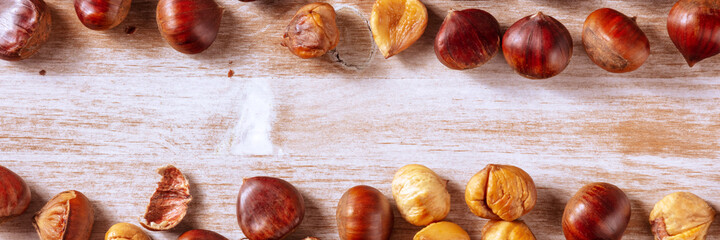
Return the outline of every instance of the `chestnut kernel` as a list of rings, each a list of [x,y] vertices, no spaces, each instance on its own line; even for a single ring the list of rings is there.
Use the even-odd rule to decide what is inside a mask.
[[[0,223],[12,217],[20,215],[26,211],[31,201],[31,192],[28,186],[20,176],[8,169],[0,165]]]
[[[694,239],[701,240],[706,239],[708,230],[714,219],[715,211],[701,198],[689,192],[676,192],[666,196],[655,205],[650,213],[649,220],[656,240],[687,239]]]
[[[349,189],[348,191],[344,193],[339,202],[337,208],[336,217],[339,235],[341,240],[359,240],[372,239],[385,240],[389,239],[393,226],[393,213],[388,199],[378,190],[370,186],[360,185]]]
[[[720,32],[720,4],[715,0],[680,0],[675,3],[670,12],[667,21],[667,28],[669,36],[676,47],[682,54],[690,67],[704,59],[711,57],[720,53],[720,35],[716,33]]]
[[[17,61],[28,58],[35,54],[48,39],[51,29],[51,17],[50,10],[43,0],[2,0],[0,3],[0,22],[4,23],[0,25],[0,59],[11,61]]]
[[[422,165],[415,164],[411,164],[403,167],[398,170],[395,175],[392,182],[392,193],[397,205],[399,211],[403,218],[410,223],[417,226],[424,226],[444,219],[448,214],[450,210],[450,195],[446,189],[447,181],[442,179],[432,170]]]
[[[500,27],[498,21],[490,14],[482,10],[476,9],[466,9],[461,11],[450,11],[443,22],[435,38],[434,47],[435,53],[440,62],[449,68],[459,70],[469,69],[477,67],[486,63],[497,54],[500,43]]]
[[[537,197],[537,191],[533,180],[526,172],[517,167],[509,165],[502,165],[490,164],[472,177],[468,183],[465,192],[465,200],[471,211],[476,215],[483,218],[498,220],[512,221],[526,214],[534,208]]]
[[[519,220],[513,221],[509,221],[489,220],[485,225],[482,230],[482,236],[481,240],[534,240],[536,239],[534,235],[529,228],[524,222]]]
[[[47,202],[40,211],[36,213],[33,219],[33,224],[41,240],[55,240],[59,239],[66,240],[89,240],[94,222],[94,210],[88,199],[81,192],[72,190],[60,193]]]
[[[187,54],[197,54],[209,48],[216,38],[218,34],[221,20],[224,9],[219,6],[214,0],[161,0],[158,2],[156,18],[160,32],[165,41],[177,51]]]
[[[188,205],[192,199],[189,188],[189,182],[179,169],[171,165],[167,165],[158,169],[157,173],[163,177],[160,181],[147,206],[146,211],[139,221],[142,226],[149,230],[156,231],[162,231],[171,229],[178,225],[183,219],[187,213]]]
[[[563,71],[569,63],[572,56],[573,46],[573,42],[570,34],[566,27],[554,18],[540,13],[525,17],[519,20],[515,23],[506,31],[502,41],[502,47],[506,61],[519,75],[532,79],[546,79],[557,75]]]
[[[88,28],[94,30],[105,30],[113,28],[120,24],[125,19],[129,12],[132,0],[74,0],[74,7],[77,15],[81,23]]]
[[[105,234],[105,240],[152,240],[141,228],[135,225],[128,223],[117,223],[112,226]]]
[[[590,59],[597,65],[610,72],[617,73],[623,73],[633,71],[640,67],[650,55],[650,49],[649,42],[646,36],[636,23],[635,18],[630,18],[623,14],[613,9],[607,8],[603,8],[595,11],[589,15],[584,23],[582,33],[582,39],[583,45]]]
[[[196,229],[194,230],[190,230],[186,232],[179,236],[178,240],[228,240],[228,239],[221,235],[213,231],[200,229]]]
[[[334,9],[330,4],[324,3],[312,3],[302,7],[295,15],[286,29],[281,45],[287,47],[291,52],[299,57],[304,59],[317,57],[323,55],[328,51],[335,48],[338,44],[340,35],[336,23],[336,14]]]
[[[425,5],[419,0],[376,0],[372,9],[370,22],[370,26],[373,38],[380,51],[386,59],[395,55],[405,50],[418,40],[424,32],[428,21],[428,14]]]
[[[583,187],[570,199],[565,208],[562,220],[563,231],[567,240],[583,240],[602,239],[617,240],[621,239],[630,219],[631,211],[630,201],[623,191],[614,185],[607,183],[591,183]]]
[[[470,240],[470,237],[468,233],[458,225],[451,222],[443,221],[430,224],[414,235],[413,240]]]
[[[277,178],[260,176],[246,179],[244,179],[238,195],[237,204],[237,219],[242,231],[247,238],[251,240],[277,240],[285,238],[289,235],[300,225],[304,218],[305,212],[305,205],[304,200],[300,192],[291,184],[281,179]]]

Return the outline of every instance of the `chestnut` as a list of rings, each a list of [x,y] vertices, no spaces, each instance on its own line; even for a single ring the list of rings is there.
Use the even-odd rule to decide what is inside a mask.
[[[525,77],[532,79],[545,79],[555,76],[563,71],[569,64],[573,49],[573,44],[571,36],[569,32],[565,26],[554,18],[540,13],[522,18],[515,23],[506,31],[502,41],[502,48],[505,58],[508,63],[516,72]]]
[[[715,0],[680,0],[675,3],[670,12],[667,21],[667,27],[668,33],[673,43],[682,54],[690,67],[692,67],[701,60],[708,58],[720,53],[720,34],[716,34],[720,31],[720,4]]]
[[[207,49],[215,40],[219,31],[221,19],[224,9],[219,6],[214,0],[159,0],[157,7],[156,18],[159,29],[164,40],[176,50],[186,54],[197,54]]]
[[[650,47],[648,39],[644,33],[636,23],[636,19],[627,17],[627,16],[613,9],[607,8],[602,8],[591,13],[584,22],[582,33],[582,39],[583,45],[590,59],[597,65],[610,72],[617,73],[623,73],[633,71],[639,68],[646,60],[650,54]]]
[[[11,61],[17,61],[28,58],[35,54],[39,49],[48,39],[51,29],[51,17],[50,10],[43,0],[2,0],[0,3],[0,24],[0,42],[0,59]]]
[[[215,232],[209,230],[197,229],[193,229],[195,230],[190,230],[184,233],[178,237],[178,240],[228,240],[228,239],[221,235]]]
[[[67,240],[89,240],[94,222],[94,209],[85,195],[78,191],[71,190],[60,193],[54,197],[36,213],[33,219],[33,224],[41,240],[54,240],[58,239]]]
[[[498,22],[492,15],[485,11],[477,9],[466,9],[459,11],[450,11],[443,22],[436,36],[434,44],[434,50],[437,57],[440,62],[449,68],[459,70],[474,68],[487,62],[497,54],[500,43],[500,27]]]
[[[393,213],[388,199],[378,190],[369,186],[361,185],[351,188],[342,195],[337,207],[336,218],[339,235],[341,240],[362,240],[366,239],[383,240],[389,239],[393,226]]]
[[[179,169],[171,165],[167,165],[158,169],[157,172],[162,177],[155,191],[151,197],[144,214],[139,220],[140,224],[148,230],[157,231],[163,231],[171,229],[178,225],[183,219],[187,213],[188,205],[192,199],[189,188],[189,182]]]
[[[281,45],[286,47],[294,54],[299,57],[304,59],[318,57],[323,55],[328,51],[335,48],[338,44],[340,36],[336,22],[336,13],[334,9],[330,4],[324,3],[312,3],[302,7],[295,15],[287,26],[282,40]]]
[[[608,183],[591,183],[581,188],[568,202],[563,213],[562,224],[564,234],[567,240],[579,240],[602,239],[617,240],[621,239],[630,219],[631,211],[630,201],[623,191],[616,186]]]
[[[113,28],[120,24],[126,17],[130,10],[131,0],[74,0],[74,7],[77,15],[82,24],[88,28],[94,30],[105,30]]]
[[[104,240],[152,240],[141,228],[135,225],[128,223],[117,223],[110,227],[110,229],[106,232]]]
[[[285,238],[289,235],[300,225],[304,218],[305,212],[305,205],[303,197],[297,189],[291,184],[281,179],[270,177],[261,176],[244,179],[237,200],[237,219],[242,231],[247,238],[251,240],[277,240]]]
[[[31,192],[28,186],[19,175],[0,165],[0,223],[10,218],[24,213],[27,209],[31,200]]]

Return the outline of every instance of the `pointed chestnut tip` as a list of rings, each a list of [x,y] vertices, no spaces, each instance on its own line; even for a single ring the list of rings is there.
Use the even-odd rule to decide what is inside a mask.
[[[633,22],[637,22],[637,16],[634,16],[630,18]]]
[[[546,15],[544,14],[540,11],[539,12],[532,16],[533,17],[543,17]]]
[[[684,58],[686,61],[689,67],[691,68],[696,64],[702,60],[703,59],[695,59],[690,57],[684,56]]]

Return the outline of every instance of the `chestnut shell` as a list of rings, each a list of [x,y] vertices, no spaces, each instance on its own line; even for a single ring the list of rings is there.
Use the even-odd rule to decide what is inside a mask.
[[[218,34],[221,20],[224,9],[219,6],[214,0],[159,0],[157,7],[156,18],[160,32],[166,42],[178,51],[187,54],[197,54],[209,48],[216,38]]]
[[[120,24],[125,19],[129,12],[132,0],[74,0],[74,7],[77,15],[81,23],[88,28],[94,30],[105,30],[113,28]]]
[[[692,67],[697,63],[706,58],[711,57],[720,53],[720,2],[716,0],[680,0],[674,4],[669,14],[667,21],[667,28],[669,36],[676,47],[682,54],[690,67]]]
[[[600,239],[617,240],[621,239],[630,219],[631,211],[630,201],[623,191],[616,186],[608,183],[591,183],[581,188],[570,200],[567,204],[564,211],[562,221],[563,231],[567,240],[591,240]]]
[[[246,237],[251,240],[277,240],[285,238],[293,232],[301,223],[304,218],[305,212],[305,205],[304,200],[300,192],[291,184],[279,178],[261,176],[245,179],[243,180],[243,184],[239,192],[237,202],[237,217],[238,223]]]
[[[370,186],[360,185],[352,188],[343,194],[338,204],[336,215],[338,230],[341,240],[364,240],[368,239],[379,240],[386,240],[390,238],[393,226],[393,212],[390,204],[387,198],[378,190]]]
[[[510,27],[506,32],[502,41],[502,47],[506,61],[516,72],[525,77],[532,79],[545,79],[555,76],[564,70],[569,64],[573,49],[573,42],[570,34],[566,27],[554,18],[540,13],[525,17],[519,20]]]
[[[500,27],[498,22],[492,15],[485,11],[477,9],[466,9],[459,11],[450,11],[443,22],[436,36],[434,44],[434,50],[437,57],[440,62],[449,68],[459,70],[474,68],[484,64],[498,53],[500,42]]]
[[[583,45],[589,57],[595,64],[608,71],[615,73],[623,73],[632,71],[638,69],[646,61],[650,54],[650,45],[647,37],[637,24],[634,18],[630,18],[623,14],[613,9],[607,8],[602,8],[591,13],[587,18],[583,25],[582,38]]]
[[[31,190],[21,177],[12,171],[0,165],[0,223],[1,223],[11,217],[19,215],[26,211],[31,201]]]
[[[0,25],[0,59],[11,61],[16,61],[28,58],[36,53],[47,40],[51,30],[51,17],[50,10],[43,0],[2,0],[0,3],[0,22],[4,23]]]
[[[193,229],[195,230],[190,230],[184,233],[178,237],[178,240],[228,240],[227,238],[213,231],[201,229]]]

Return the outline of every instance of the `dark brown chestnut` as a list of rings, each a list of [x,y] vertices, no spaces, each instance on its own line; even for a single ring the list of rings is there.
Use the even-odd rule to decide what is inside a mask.
[[[184,233],[178,237],[178,240],[228,240],[227,238],[213,231],[200,229],[193,229],[195,230],[190,230]]]
[[[28,58],[36,53],[42,45],[48,39],[51,29],[51,16],[50,11],[46,4],[43,0],[1,0],[0,5],[0,34],[0,59],[11,61],[16,61]]]
[[[485,11],[477,9],[466,9],[459,11],[450,10],[436,36],[434,44],[435,53],[440,62],[449,68],[459,70],[474,68],[487,62],[498,53],[500,42],[500,29],[498,21],[490,14]]]
[[[616,186],[608,183],[591,183],[583,187],[570,199],[565,208],[562,220],[563,231],[566,239],[571,240],[591,240],[600,239],[617,240],[621,239],[630,219],[631,211],[630,201],[623,191]]]
[[[582,39],[583,45],[588,55],[593,62],[602,68],[610,72],[617,73],[621,73],[633,71],[640,67],[650,55],[650,47],[648,39],[644,33],[636,23],[636,19],[627,17],[627,16],[613,9],[607,8],[602,8],[591,13],[584,22],[582,34]]]
[[[82,24],[88,28],[94,30],[105,30],[113,28],[121,23],[126,17],[130,10],[131,0],[74,0],[74,7],[77,15]]]
[[[237,200],[237,216],[238,222],[245,236],[251,240],[277,240],[285,238],[297,228],[301,223],[305,214],[305,206],[303,197],[297,189],[291,184],[286,181],[277,178],[260,176],[247,179],[244,179]]]
[[[339,235],[341,240],[362,240],[366,239],[381,240],[389,240],[393,225],[393,213],[388,199],[378,190],[370,186],[360,185],[352,188],[343,194],[338,204],[336,217]]]
[[[217,4],[214,0],[160,0],[158,3],[156,17],[159,29],[165,41],[178,51],[187,54],[194,54],[202,52],[212,45],[218,34],[222,16],[224,9]]]
[[[720,12],[720,3],[716,0],[680,0],[672,7],[667,20],[667,25],[668,33],[672,41],[684,57],[690,68],[702,60],[720,53]]]
[[[564,70],[569,64],[573,49],[573,44],[571,36],[569,32],[564,25],[552,17],[539,13],[522,18],[512,25],[506,32],[503,38],[502,47],[506,61],[516,72],[525,77],[533,79],[545,79],[555,76]]]
[[[31,201],[31,190],[21,177],[12,171],[0,165],[0,223],[12,217],[20,215],[26,211]]]

